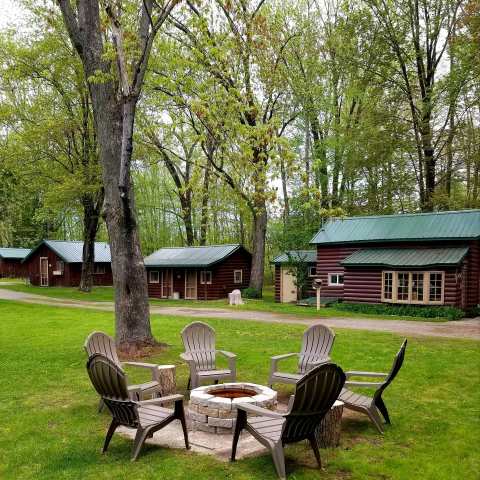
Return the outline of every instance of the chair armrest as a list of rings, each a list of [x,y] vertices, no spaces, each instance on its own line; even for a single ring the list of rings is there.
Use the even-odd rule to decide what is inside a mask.
[[[344,385],[347,387],[351,386],[352,387],[378,387],[382,386],[385,382],[373,382],[353,381],[346,381]]]
[[[284,415],[280,413],[271,411],[271,410],[254,405],[245,403],[246,404],[238,404],[236,408],[244,411],[248,413],[257,414],[255,415],[265,416],[273,418],[284,418]]]
[[[373,372],[359,371],[348,371],[344,373],[347,379],[353,376],[371,377],[384,378],[388,376],[388,374],[386,373]]]
[[[286,354],[282,354],[274,356],[271,357],[271,362],[270,373],[271,377],[276,370],[277,372],[277,366],[279,361],[290,357],[297,356],[300,354],[296,353],[288,353]]]
[[[140,406],[145,405],[160,404],[168,402],[172,402],[181,401],[184,399],[184,396],[179,394],[175,394],[167,396],[148,400],[140,401],[138,403]]]
[[[331,359],[328,355],[327,357],[324,357],[316,361],[310,362],[307,363],[307,370],[313,369],[315,367],[322,364],[331,362]]]
[[[188,362],[193,360],[192,356],[189,354],[185,352],[181,353],[180,352],[180,356],[183,360]]]
[[[159,365],[150,363],[137,362],[125,361],[127,362],[122,362],[122,365],[126,365],[135,367],[148,369],[152,370],[156,369]]]
[[[236,358],[236,355],[234,353],[222,350],[216,350],[216,352],[230,359],[231,358]]]

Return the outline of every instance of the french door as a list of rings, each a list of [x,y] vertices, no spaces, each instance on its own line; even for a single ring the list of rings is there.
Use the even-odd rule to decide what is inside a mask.
[[[197,299],[197,270],[185,270],[185,299]]]
[[[170,298],[172,295],[173,272],[171,269],[166,269],[161,272],[161,297],[164,298]]]
[[[49,284],[49,274],[48,270],[49,270],[48,258],[46,257],[40,257],[40,286],[48,286]]]

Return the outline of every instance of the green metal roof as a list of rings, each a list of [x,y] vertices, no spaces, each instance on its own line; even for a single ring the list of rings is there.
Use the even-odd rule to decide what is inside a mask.
[[[425,268],[429,267],[448,266],[458,265],[463,259],[468,251],[468,247],[463,248],[442,248],[428,249],[394,248],[362,249],[355,252],[339,263],[345,266],[353,266],[358,267],[363,266]]]
[[[145,258],[145,265],[149,267],[209,267],[221,261],[232,254],[236,251],[241,248],[241,244],[226,244],[224,245],[201,246],[195,247],[180,247],[162,248],[153,253]]]
[[[9,259],[23,259],[29,254],[31,250],[30,249],[22,248],[5,248],[1,247],[0,250],[0,258]]]
[[[299,261],[307,263],[316,263],[316,250],[293,250],[287,251],[282,253],[273,259],[271,263],[276,264],[288,263],[292,261],[294,262]]]
[[[57,254],[61,259],[67,263],[81,263],[83,255],[83,241],[70,241],[48,240],[44,240],[25,257],[25,261],[28,258],[43,245],[47,246]],[[104,263],[111,263],[111,256],[109,244],[104,242],[95,242],[94,252],[95,256],[95,262]]]
[[[369,242],[412,241],[473,239],[480,239],[480,210],[466,210],[460,211],[414,214],[407,214],[380,216],[354,217],[331,220],[324,225],[313,238],[311,243],[316,244],[354,243]]]

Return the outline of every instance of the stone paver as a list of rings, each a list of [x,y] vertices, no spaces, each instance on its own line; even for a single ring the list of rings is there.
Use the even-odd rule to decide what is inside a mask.
[[[231,320],[249,320],[270,323],[294,323],[308,325],[319,322],[333,328],[340,328],[389,332],[401,335],[417,335],[450,338],[459,338],[475,340],[480,340],[480,317],[465,320],[446,322],[408,321],[383,319],[379,320],[359,318],[333,317],[304,317],[267,312],[224,309],[220,308],[196,308],[180,306],[171,306],[165,307],[154,305],[150,309],[152,314],[159,315],[181,316],[199,318],[223,318]],[[2,289],[0,284],[0,299],[64,307],[113,311],[113,302],[98,302],[62,299],[33,294]]]

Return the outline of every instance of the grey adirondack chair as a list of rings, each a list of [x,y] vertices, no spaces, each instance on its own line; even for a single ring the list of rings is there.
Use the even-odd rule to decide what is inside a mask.
[[[321,458],[315,434],[316,428],[337,399],[345,381],[345,375],[340,367],[332,363],[325,363],[315,367],[304,375],[296,384],[295,394],[290,403],[289,410],[283,414],[249,404],[239,404],[237,408],[237,417],[232,446],[231,460],[235,461],[238,440],[241,432],[244,428],[261,443],[271,451],[274,463],[278,476],[282,479],[286,479],[284,453],[284,445],[308,439],[313,450],[318,464],[321,469]],[[249,418],[248,414],[257,415]]]
[[[190,377],[187,388],[196,388],[205,380],[217,382],[220,380],[227,379],[232,382],[235,382],[236,376],[236,355],[230,352],[216,349],[215,340],[215,330],[208,325],[202,322],[193,322],[185,327],[181,332],[181,336],[184,344],[185,352],[180,355],[183,360],[187,362],[190,370]],[[228,359],[228,369],[216,369],[216,354],[220,354]]]
[[[95,354],[87,361],[87,370],[92,383],[96,391],[102,398],[112,416],[112,421],[108,429],[103,448],[102,453],[106,452],[115,430],[121,425],[137,429],[132,454],[132,461],[136,460],[146,439],[176,419],[181,421],[186,449],[190,449],[183,404],[183,395],[172,395],[144,401],[135,401],[130,398],[130,393],[127,388],[125,372],[116,364],[112,360],[101,354]],[[174,402],[174,408],[165,408],[160,405],[166,402]]]
[[[333,331],[326,326],[321,324],[315,324],[310,327],[304,332],[302,342],[300,353],[291,353],[279,355],[271,357],[271,364],[269,381],[270,388],[275,383],[281,383],[294,384],[310,369],[319,364],[330,361],[330,353],[334,343],[335,335]],[[292,373],[282,372],[278,370],[278,363],[282,360],[294,356],[298,356],[298,369],[297,373]]]
[[[139,362],[122,362],[119,360],[114,340],[109,336],[103,332],[95,331],[88,336],[85,342],[84,347],[89,358],[96,354],[101,354],[107,357],[116,365],[121,368],[125,365],[146,369],[151,371],[151,381],[135,385],[130,385],[128,388],[131,398],[135,400],[142,400],[148,397],[154,397],[161,394],[161,388],[158,379],[158,364]],[[99,412],[103,407],[103,401],[100,399]]]
[[[403,363],[407,344],[407,339],[405,339],[399,351],[396,355],[391,369],[389,373],[383,373],[359,371],[346,371],[347,381],[344,387],[369,387],[376,388],[375,394],[371,397],[353,392],[347,388],[344,388],[341,393],[339,399],[343,402],[345,407],[355,411],[367,414],[379,432],[383,434],[382,422],[379,411],[387,424],[391,423],[387,408],[382,398],[383,391],[389,386],[396,376],[401,368]],[[348,380],[350,377],[368,377],[382,379],[380,382],[354,381]]]

